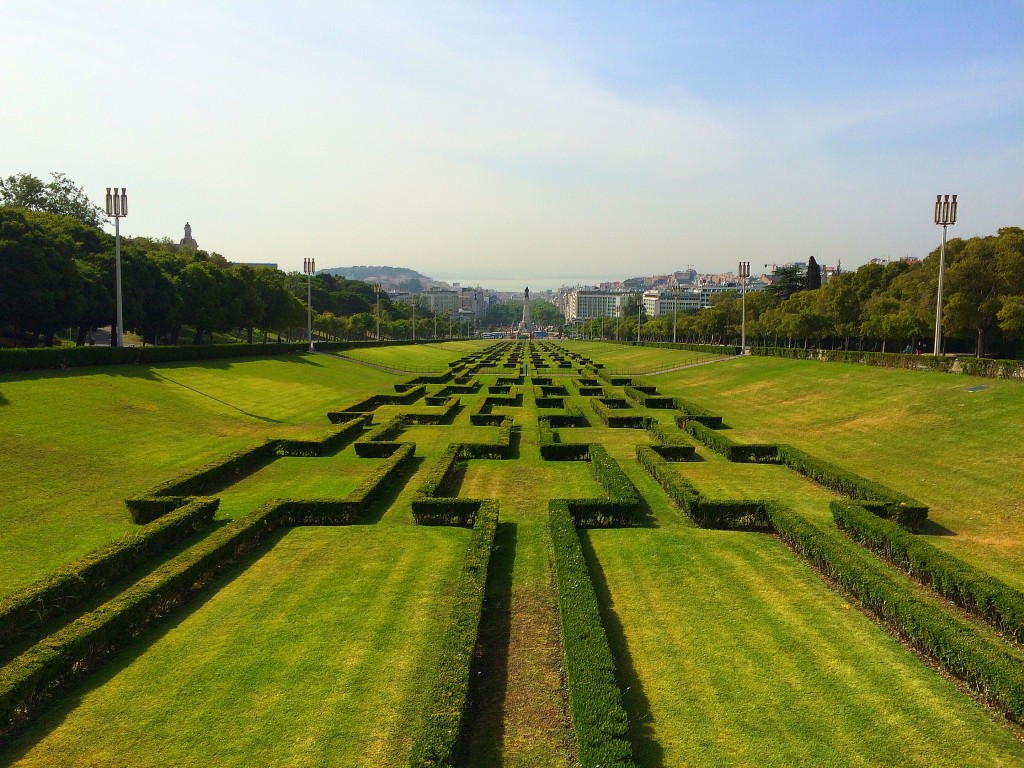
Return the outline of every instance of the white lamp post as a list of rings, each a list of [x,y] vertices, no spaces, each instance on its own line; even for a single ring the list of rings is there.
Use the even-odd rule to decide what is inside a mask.
[[[739,275],[741,287],[741,354],[745,354],[746,349],[745,338],[745,298],[746,284],[750,274],[750,262],[739,262]]]
[[[955,225],[957,213],[957,195],[952,195],[952,201],[949,195],[937,195],[934,210],[934,220],[936,225],[941,225],[943,229],[939,268],[936,319],[934,342],[934,356],[941,356],[942,332],[943,291],[945,251],[947,226]]]
[[[127,197],[125,188],[121,188],[120,194],[115,186],[112,193],[110,188],[106,188],[106,213],[108,217],[113,217],[115,221],[115,276],[116,298],[116,347],[123,347],[123,312],[120,249],[119,218],[127,216]]]
[[[304,272],[307,276],[307,323],[308,339],[310,347],[310,351],[313,352],[314,348],[312,336],[312,318],[311,295],[311,279],[315,271],[315,260],[307,257],[304,261]]]
[[[381,285],[375,282],[374,287],[376,295],[376,340],[378,343],[381,339],[380,332],[380,299]]]
[[[680,290],[678,283],[672,285],[673,305],[673,324],[672,343],[676,345],[677,337],[677,333],[676,329],[677,323],[677,317],[678,301]]]

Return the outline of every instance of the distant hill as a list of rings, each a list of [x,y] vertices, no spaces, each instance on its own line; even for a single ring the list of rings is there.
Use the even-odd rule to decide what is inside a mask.
[[[318,272],[339,276],[347,279],[365,281],[376,281],[384,283],[396,283],[411,279],[420,280],[430,280],[430,278],[408,268],[385,266],[361,266],[338,267],[318,270]]]

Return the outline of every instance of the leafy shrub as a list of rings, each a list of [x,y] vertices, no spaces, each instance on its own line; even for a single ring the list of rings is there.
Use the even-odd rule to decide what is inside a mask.
[[[410,767],[454,766],[455,756],[470,706],[471,669],[478,637],[488,571],[498,520],[498,503],[492,499],[481,503],[477,514],[459,582],[455,592],[455,601],[441,645],[438,662],[430,683],[423,718],[423,723],[411,752]]]
[[[1024,594],[909,532],[889,520],[880,518],[859,504],[835,501],[830,504],[836,526],[857,541],[912,577],[955,603],[988,621],[997,629],[1019,642],[1024,640]]]
[[[579,761],[583,766],[600,766],[608,768],[630,768],[634,765],[628,733],[628,722],[615,676],[615,665],[601,618],[597,599],[573,520],[565,500],[554,500],[549,503],[549,529],[553,552],[571,713]]]

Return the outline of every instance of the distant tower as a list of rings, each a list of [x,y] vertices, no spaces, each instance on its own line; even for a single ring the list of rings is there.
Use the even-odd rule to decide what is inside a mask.
[[[198,249],[198,244],[193,238],[190,224],[187,221],[184,230],[184,238],[179,243],[181,246],[193,249]]]
[[[521,326],[523,330],[530,331],[532,330],[532,325],[530,319],[529,301],[530,293],[529,288],[526,286],[524,293],[523,318],[522,316]]]

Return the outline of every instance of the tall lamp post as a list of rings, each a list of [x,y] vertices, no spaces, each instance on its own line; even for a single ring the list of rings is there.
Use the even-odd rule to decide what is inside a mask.
[[[934,356],[941,356],[944,268],[947,226],[955,225],[957,213],[957,195],[937,195],[934,210],[934,224],[942,226],[942,240],[940,254],[937,300],[936,320],[934,342]]]
[[[418,302],[418,295],[414,295],[412,303],[412,339],[414,343],[416,339],[416,305]]]
[[[741,289],[741,354],[745,354],[746,347],[745,340],[745,299],[746,285],[750,275],[750,262],[739,262],[739,274]]]
[[[375,282],[374,286],[376,297],[376,340],[378,343],[381,339],[380,334],[380,299],[381,285]]]
[[[106,188],[106,213],[108,217],[113,217],[115,222],[115,276],[116,298],[116,347],[123,347],[123,307],[122,292],[120,246],[119,218],[127,216],[127,197],[125,188],[121,188],[120,194],[115,186],[112,193],[110,188]]]
[[[638,318],[637,341],[638,347],[640,343],[643,303],[643,292],[641,291],[638,295]]]
[[[315,260],[307,257],[304,261],[304,272],[307,276],[307,314],[308,318],[307,323],[308,337],[311,353],[314,349],[312,335],[312,318],[311,295],[311,279],[315,271]]]
[[[672,343],[676,345],[677,337],[677,318],[678,300],[680,292],[680,286],[676,283],[672,285],[673,305],[673,324]]]

